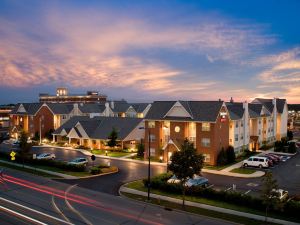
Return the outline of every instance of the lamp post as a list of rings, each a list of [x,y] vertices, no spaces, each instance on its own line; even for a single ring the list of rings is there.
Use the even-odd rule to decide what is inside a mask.
[[[148,127],[148,183],[147,187],[148,189],[147,200],[150,201],[150,169],[151,171],[150,156],[151,156],[150,153],[150,130]],[[146,128],[145,127],[141,127],[138,129],[144,129],[146,132]]]
[[[39,129],[40,136],[39,134],[40,138],[40,146],[42,143],[42,139],[41,135],[42,131],[41,132],[42,128],[42,124],[41,123],[42,119],[40,115],[39,120],[40,123],[39,126],[40,124]]]

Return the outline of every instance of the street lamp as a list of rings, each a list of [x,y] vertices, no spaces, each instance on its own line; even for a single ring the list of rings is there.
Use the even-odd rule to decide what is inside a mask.
[[[147,200],[150,201],[150,168],[151,170],[150,161],[150,130],[148,127],[148,188],[147,186],[148,190]],[[146,128],[145,127],[141,127],[138,129],[142,129],[146,130]]]

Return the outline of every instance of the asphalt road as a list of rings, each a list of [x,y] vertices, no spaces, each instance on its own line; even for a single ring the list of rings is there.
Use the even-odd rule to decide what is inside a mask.
[[[97,158],[94,164],[111,162],[111,165],[117,166],[119,169],[119,173],[113,174],[108,176],[104,176],[87,179],[73,180],[60,180],[60,182],[64,182],[70,184],[76,184],[81,187],[114,195],[118,195],[119,188],[122,184],[147,177],[147,164],[143,164],[135,162],[122,161],[117,159],[109,159]],[[278,182],[280,188],[288,190],[291,195],[300,195],[300,153],[285,162],[282,162],[271,169],[274,177]],[[207,173],[203,173],[204,177],[208,178],[210,183],[213,184],[215,189],[229,189],[234,183],[236,186],[238,191],[247,192],[252,195],[260,195],[260,191],[262,187],[262,178],[241,178],[218,175]],[[51,148],[45,147],[32,148],[32,152],[38,154],[45,152],[51,152],[55,153],[58,160],[68,161],[77,157],[86,157],[84,154],[78,151],[71,150],[52,147]],[[165,165],[151,165],[151,176],[167,171]],[[10,151],[9,147],[2,144],[0,149]],[[90,163],[92,163],[89,157]]]
[[[137,225],[146,224],[144,225],[177,224],[181,225],[196,224],[211,225],[232,224],[225,221],[206,217],[198,216],[178,211],[169,211],[157,206],[145,203],[134,201],[117,196],[110,195],[71,185],[45,178],[36,176],[18,171],[6,169],[4,175],[7,187],[1,185],[0,198],[0,205],[11,211],[10,213],[5,213],[1,207],[0,214],[1,225],[16,224],[16,225],[31,224],[96,224],[127,224]],[[40,223],[34,223],[30,220],[35,220]],[[23,215],[30,219],[24,219]],[[16,216],[17,214],[22,216]]]

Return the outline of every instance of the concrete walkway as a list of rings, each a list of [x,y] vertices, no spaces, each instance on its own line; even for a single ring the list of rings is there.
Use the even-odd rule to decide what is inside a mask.
[[[11,165],[22,168],[25,168],[37,171],[46,173],[52,175],[58,176],[65,179],[78,179],[78,177],[69,175],[56,172],[46,170],[25,165],[24,166],[21,164],[9,162],[4,160],[0,160],[0,162],[6,164]]]
[[[238,216],[244,217],[261,221],[265,221],[265,216],[257,215],[233,210],[214,206],[189,201],[185,201],[185,205],[201,208],[218,212],[230,214]],[[178,204],[182,204],[182,200],[165,196],[150,193],[150,197],[153,198],[163,200],[176,203]],[[145,192],[140,191],[121,186],[119,193],[124,192],[143,196],[147,196],[147,193]],[[273,218],[268,217],[267,221],[270,222],[287,225],[299,225],[299,223],[292,222]]]

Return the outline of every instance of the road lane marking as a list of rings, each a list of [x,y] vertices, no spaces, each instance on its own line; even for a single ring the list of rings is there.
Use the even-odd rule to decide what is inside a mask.
[[[255,183],[248,183],[247,186],[254,187],[256,187],[260,185],[256,183]]]
[[[70,223],[72,222],[65,216],[65,215],[58,207],[55,202],[54,197],[53,195],[52,197],[52,204],[54,208],[64,219]]]
[[[49,225],[40,221],[25,215],[12,210],[2,206],[0,206],[0,210],[4,211],[11,214],[15,216],[26,220],[34,224],[43,225]]]
[[[85,223],[89,225],[94,225],[86,218],[77,210],[70,204],[67,198],[68,191],[69,193],[73,187],[74,189],[74,187],[78,185],[76,184],[74,185],[73,185],[67,188],[67,190],[65,192],[65,202],[66,204],[71,210],[72,211],[80,217]]]
[[[9,200],[4,198],[0,197],[0,200],[4,201],[17,206],[22,208],[33,212],[41,215],[52,219],[63,223],[66,224],[73,225],[75,224],[70,223],[55,217],[44,213],[30,208],[26,206],[20,204]]]

